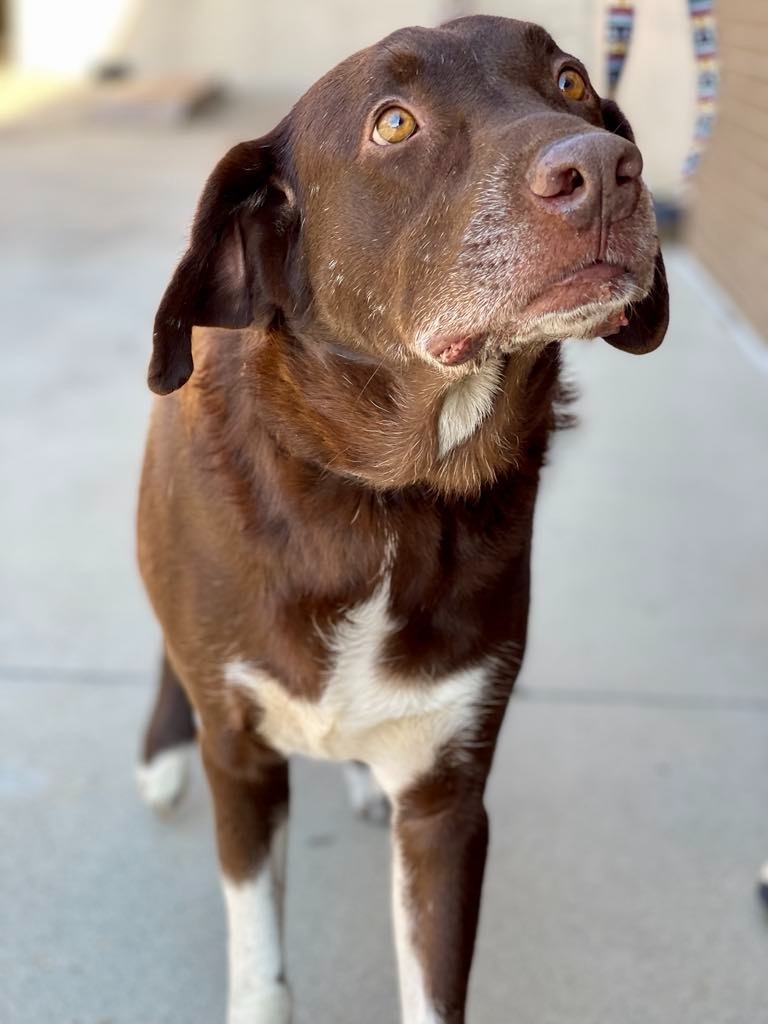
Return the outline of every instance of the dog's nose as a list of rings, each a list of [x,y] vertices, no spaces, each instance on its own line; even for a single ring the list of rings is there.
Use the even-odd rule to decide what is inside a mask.
[[[635,208],[639,192],[639,181],[643,167],[642,157],[637,147],[627,140],[607,132],[588,132],[560,139],[539,152],[530,167],[527,178],[534,201],[539,207],[561,218],[578,230],[588,229],[601,219],[604,228],[629,216]]]

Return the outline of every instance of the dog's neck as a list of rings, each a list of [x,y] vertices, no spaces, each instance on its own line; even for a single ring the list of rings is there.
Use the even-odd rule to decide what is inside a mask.
[[[228,426],[244,442],[265,432],[282,452],[314,464],[322,470],[384,490],[420,485],[448,497],[470,496],[531,459],[540,462],[553,421],[553,405],[558,397],[559,346],[550,346],[544,351],[492,356],[466,374],[453,376],[422,362],[394,365],[355,358],[325,345],[301,343],[286,333],[248,330],[236,333],[206,330],[196,334],[193,389],[203,402],[215,402],[219,414],[226,407]]]

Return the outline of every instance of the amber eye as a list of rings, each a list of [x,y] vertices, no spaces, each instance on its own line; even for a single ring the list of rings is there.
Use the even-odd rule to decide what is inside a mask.
[[[562,93],[569,99],[575,101],[579,101],[583,100],[587,92],[587,85],[582,75],[578,72],[572,69],[565,69],[560,74],[558,80],[558,86]]]
[[[376,122],[373,133],[373,141],[380,145],[394,144],[404,141],[414,134],[417,128],[417,124],[415,118],[407,110],[394,106],[387,109],[380,114]]]

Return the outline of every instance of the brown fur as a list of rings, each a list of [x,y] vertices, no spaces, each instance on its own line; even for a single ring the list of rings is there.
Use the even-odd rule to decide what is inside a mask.
[[[555,83],[559,66],[581,67],[537,27],[493,18],[469,18],[437,30],[407,29],[350,58],[317,83],[268,137],[236,146],[215,169],[203,193],[189,245],[158,311],[149,383],[162,395],[188,385],[155,405],[141,485],[138,560],[164,634],[167,657],[202,721],[201,741],[216,808],[222,865],[231,878],[247,878],[264,859],[274,826],[287,811],[285,762],[259,735],[259,711],[252,699],[223,686],[222,666],[235,655],[260,668],[295,696],[320,700],[334,655],[327,637],[390,571],[390,614],[396,623],[380,656],[393,675],[421,686],[494,655],[496,668],[478,703],[478,742],[466,750],[458,738],[443,751],[432,772],[396,797],[395,833],[407,863],[417,945],[430,997],[446,1022],[461,1024],[477,919],[487,836],[483,792],[499,727],[525,649],[532,525],[539,473],[562,400],[559,341],[537,334],[534,313],[564,274],[606,260],[621,266],[634,283],[626,313],[606,315],[602,333],[618,348],[641,353],[659,345],[667,323],[666,283],[647,196],[635,172],[616,182],[615,162],[640,163],[621,111],[590,92],[579,106],[564,100]],[[499,365],[500,383],[489,414],[467,439],[440,457],[437,426],[448,389],[490,361]],[[615,201],[580,207],[578,226],[570,215],[582,192],[548,197],[571,140],[588,188],[624,189]],[[381,103],[408,106],[422,126],[409,142],[386,150],[369,140]],[[454,331],[474,337],[469,363],[448,368],[432,357],[429,339]],[[525,178],[532,166],[543,185],[533,200]],[[594,301],[617,297],[607,284]]]

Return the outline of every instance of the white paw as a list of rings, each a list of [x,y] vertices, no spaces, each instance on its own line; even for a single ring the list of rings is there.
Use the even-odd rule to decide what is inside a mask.
[[[289,988],[283,983],[274,982],[259,985],[250,991],[240,993],[230,999],[227,1024],[290,1024],[292,1016],[292,1002]]]
[[[369,768],[365,765],[355,762],[350,762],[344,765],[344,770],[350,801],[354,811],[359,816],[375,824],[383,825],[388,823],[390,819],[390,806],[389,801]]]
[[[189,757],[192,744],[184,744],[159,752],[150,761],[138,765],[136,771],[136,779],[139,792],[144,801],[155,811],[166,812],[173,808],[181,799],[187,787],[189,775]]]

